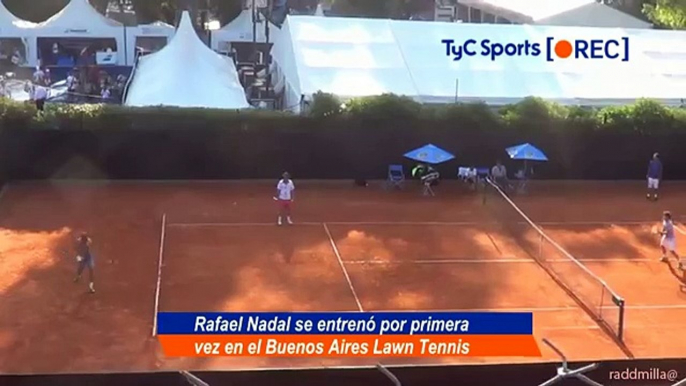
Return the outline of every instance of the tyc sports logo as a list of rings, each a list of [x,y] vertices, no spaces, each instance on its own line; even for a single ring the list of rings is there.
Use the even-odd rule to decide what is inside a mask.
[[[467,57],[479,56],[488,57],[491,61],[495,61],[500,57],[544,57],[546,61],[551,62],[564,59],[593,60],[607,60],[629,62],[629,37],[623,37],[619,39],[577,39],[573,40],[557,39],[553,37],[546,37],[544,43],[528,40],[517,43],[501,43],[486,39],[481,40],[469,39],[461,43],[457,42],[453,39],[444,39],[440,41],[445,47],[445,56],[452,57],[454,61],[459,61]]]

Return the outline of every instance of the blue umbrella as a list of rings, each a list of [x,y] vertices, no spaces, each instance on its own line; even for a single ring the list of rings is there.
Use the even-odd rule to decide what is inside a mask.
[[[507,148],[506,151],[511,159],[517,160],[534,161],[548,161],[548,159],[544,153],[539,149],[529,143],[525,143]]]
[[[439,164],[450,160],[455,158],[454,155],[432,144],[429,144],[409,152],[404,155],[407,158],[417,161],[430,164]]]

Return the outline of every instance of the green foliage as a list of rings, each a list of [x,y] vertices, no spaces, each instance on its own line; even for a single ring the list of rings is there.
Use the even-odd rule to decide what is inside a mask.
[[[424,106],[422,109],[423,118],[429,120],[434,119],[455,122],[455,130],[493,130],[505,127],[502,121],[494,108],[484,103],[457,103],[455,104],[428,106]]]
[[[643,4],[643,12],[649,19],[652,22],[658,26],[670,29],[686,29],[686,0],[655,0],[652,2],[647,2]]]
[[[568,114],[568,109],[558,104],[546,101],[540,98],[529,97],[519,103],[501,108],[500,113],[502,118],[508,126],[519,129],[542,130],[553,130],[567,118]]]
[[[654,101],[643,99],[634,104],[630,105],[615,107],[609,107],[599,110],[598,115],[603,128],[612,129],[629,130],[644,133],[673,130],[673,129],[684,128],[685,121],[678,121],[679,116],[683,118],[684,114],[677,113],[678,109],[670,109]]]
[[[322,117],[336,115],[340,114],[343,110],[342,102],[338,97],[332,94],[326,93],[319,91],[313,95],[313,99],[310,108],[309,115],[313,117]]]
[[[419,117],[422,109],[422,105],[408,97],[391,94],[383,94],[378,96],[355,98],[347,102],[345,111],[351,115],[367,118],[382,119],[386,118],[407,119],[414,119]]]
[[[605,107],[600,109],[576,106],[565,106],[535,98],[528,98],[517,104],[496,108],[480,103],[439,105],[421,105],[410,98],[389,94],[372,97],[355,98],[342,104],[336,96],[319,91],[314,97],[308,117],[295,116],[287,112],[256,110],[243,111],[210,109],[187,109],[168,107],[133,108],[114,105],[78,105],[48,104],[44,112],[39,113],[31,103],[16,102],[6,99],[0,99],[0,129],[19,130],[36,129],[85,130],[160,130],[197,126],[208,129],[222,129],[239,127],[245,130],[282,123],[286,120],[308,120],[326,117],[333,119],[368,119],[407,123],[414,122],[417,127],[434,122],[443,126],[446,122],[457,131],[514,130],[518,131],[571,133],[577,131],[607,130],[640,133],[667,133],[686,130],[686,109],[667,107],[651,100],[640,100],[630,105]]]

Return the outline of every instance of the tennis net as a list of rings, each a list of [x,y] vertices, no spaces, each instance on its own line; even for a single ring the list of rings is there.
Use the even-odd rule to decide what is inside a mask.
[[[558,284],[572,297],[598,322],[614,333],[619,342],[623,340],[623,330],[625,301],[600,278],[552,239],[523,212],[493,181],[487,180],[484,193],[484,203],[491,214],[507,234],[513,238],[551,277]]]

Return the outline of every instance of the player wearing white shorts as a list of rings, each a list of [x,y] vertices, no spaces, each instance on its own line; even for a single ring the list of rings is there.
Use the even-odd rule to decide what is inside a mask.
[[[294,197],[294,192],[295,188],[288,172],[284,172],[282,176],[283,178],[277,183],[275,199],[278,203],[279,207],[279,213],[277,222],[278,226],[283,224],[283,218],[285,217],[286,221],[289,225],[293,224],[291,217],[291,208]]]
[[[653,200],[657,201],[658,197],[658,191],[660,182],[662,179],[662,170],[663,172],[662,164],[659,158],[659,153],[654,153],[653,157],[650,161],[648,167],[647,177],[648,185],[648,191],[646,197],[649,200]]]
[[[660,243],[662,253],[661,262],[668,262],[668,254],[674,256],[679,264],[679,269],[684,270],[684,265],[676,251],[676,239],[674,226],[671,213],[668,211],[663,212],[663,220],[662,231],[659,233],[662,235]]]

